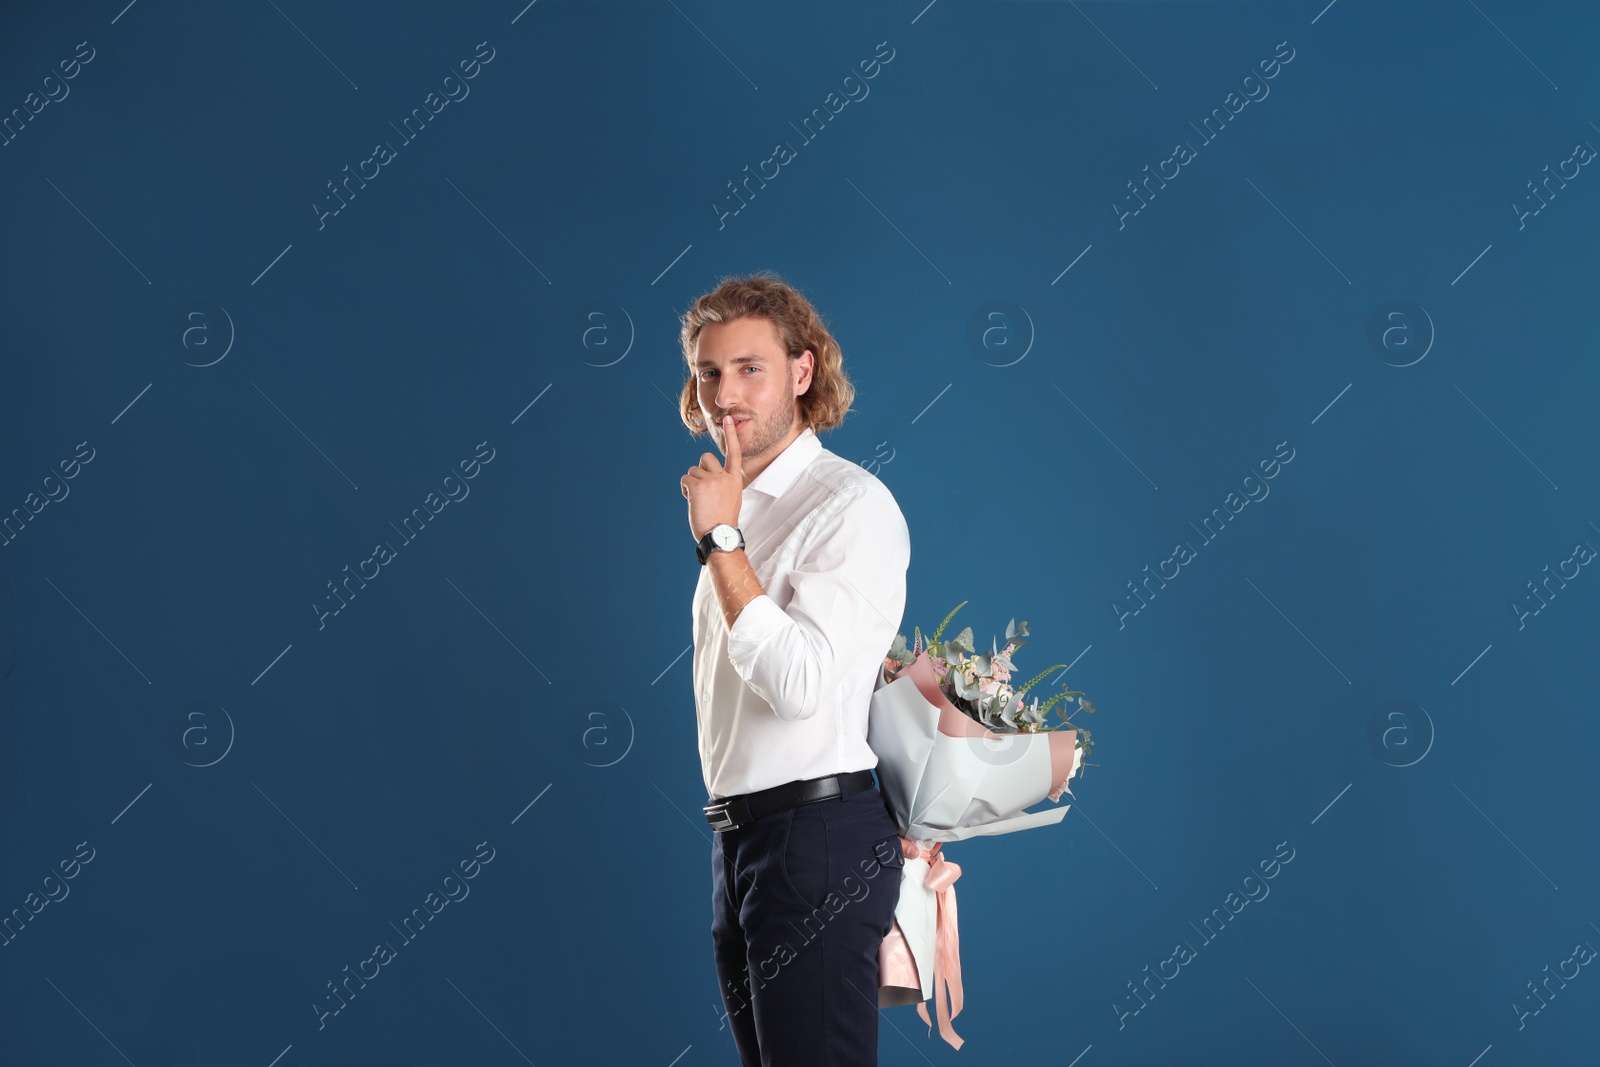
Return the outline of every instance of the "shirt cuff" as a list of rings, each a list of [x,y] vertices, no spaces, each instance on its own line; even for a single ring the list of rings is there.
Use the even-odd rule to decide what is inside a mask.
[[[760,649],[771,636],[790,622],[788,615],[767,595],[763,593],[747,602],[741,610],[728,633],[728,659],[744,682],[750,681]]]

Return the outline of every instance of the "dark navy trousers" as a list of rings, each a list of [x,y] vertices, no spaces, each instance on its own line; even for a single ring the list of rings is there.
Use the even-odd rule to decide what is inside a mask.
[[[715,834],[712,852],[713,884],[712,940],[727,1021],[744,1067],[876,1067],[878,1045],[878,950],[892,926],[905,863],[893,820],[877,787],[845,797],[816,802],[769,815],[748,825]]]

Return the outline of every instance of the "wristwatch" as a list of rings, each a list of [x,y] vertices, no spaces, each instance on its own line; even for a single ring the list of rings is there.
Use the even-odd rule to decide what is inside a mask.
[[[711,528],[696,544],[696,553],[702,567],[706,564],[709,554],[712,550],[733,551],[745,546],[745,542],[741,530],[726,523],[719,523]]]

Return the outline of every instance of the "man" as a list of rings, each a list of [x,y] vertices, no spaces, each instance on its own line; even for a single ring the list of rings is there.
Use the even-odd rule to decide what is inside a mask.
[[[702,569],[693,604],[694,676],[700,753],[713,830],[713,947],[728,1023],[745,1067],[877,1064],[879,949],[892,924],[904,864],[895,826],[870,772],[878,761],[866,742],[869,699],[903,615],[910,550],[907,525],[891,493],[873,474],[825,449],[815,434],[839,425],[853,397],[838,345],[806,298],[770,273],[726,280],[683,314],[680,340],[691,373],[681,396],[681,418],[692,431],[713,434],[726,463],[707,452],[680,480]]]

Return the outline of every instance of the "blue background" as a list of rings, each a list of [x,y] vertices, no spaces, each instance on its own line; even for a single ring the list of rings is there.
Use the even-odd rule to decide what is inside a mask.
[[[9,4],[0,20],[0,113],[10,114],[86,40],[94,58],[0,150],[6,218],[0,508],[16,517],[1,550],[0,914],[12,915],[84,841],[94,858],[0,948],[0,1060],[8,1064],[733,1064],[709,943],[710,862],[688,655],[695,563],[678,478],[713,445],[678,422],[677,314],[725,275],[774,269],[813,299],[842,343],[857,405],[825,446],[876,471],[897,496],[913,535],[905,632],[931,630],[956,602],[981,643],[1026,618],[1021,677],[1060,661],[1094,701],[1095,754],[1059,827],[955,846],[967,999],[957,1054],[902,1007],[883,1013],[882,1063],[1482,1064],[1577,1062],[1600,1038],[1600,979],[1585,968],[1539,1010],[1528,986],[1600,936],[1600,865],[1594,850],[1598,578],[1586,566],[1540,608],[1527,586],[1600,537],[1594,346],[1600,180],[1587,165],[1536,214],[1527,184],[1600,138],[1599,6],[1572,3],[1000,4],[867,5],[210,3]],[[319,1022],[314,1004],[484,841],[494,859],[345,1009]],[[493,60],[337,214],[317,221],[328,183],[367,157],[482,41]],[[493,461],[336,616],[313,607],[480,445]],[[1283,442],[1294,456],[1211,544],[1191,530]],[[810,144],[791,129],[883,43],[894,56]],[[1282,842],[1294,857],[1212,943],[1193,931]],[[1210,144],[1192,129],[1283,43],[1292,58]],[[727,186],[782,140],[798,154],[735,215]],[[1127,185],[1182,140],[1197,153],[1136,215]],[[1198,554],[1136,613],[1128,586],[1185,540]],[[1183,940],[1198,954],[1145,1005],[1129,989]],[[84,441],[93,460],[47,484]]]

